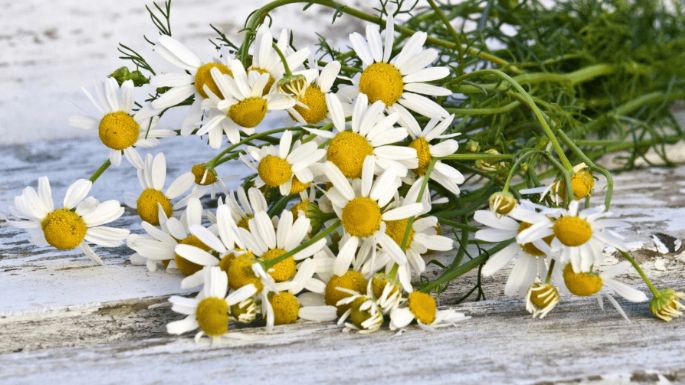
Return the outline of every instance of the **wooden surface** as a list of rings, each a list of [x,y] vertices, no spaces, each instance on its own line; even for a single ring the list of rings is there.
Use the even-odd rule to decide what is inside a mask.
[[[344,333],[334,324],[297,323],[268,333],[261,328],[241,328],[232,342],[220,347],[197,346],[189,337],[167,337],[163,326],[176,317],[165,304],[169,295],[178,293],[179,276],[162,272],[148,273],[144,267],[129,265],[127,248],[100,249],[107,266],[96,266],[77,252],[58,252],[29,245],[26,233],[0,225],[0,383],[23,384],[68,383],[181,383],[225,380],[243,383],[357,384],[366,382],[399,384],[592,383],[676,383],[685,381],[685,342],[681,320],[668,324],[652,319],[644,305],[622,303],[633,323],[625,323],[611,307],[602,313],[593,300],[567,299],[545,320],[531,320],[520,300],[505,298],[502,294],[506,271],[483,281],[487,301],[463,303],[455,306],[473,318],[460,324],[431,334],[415,328],[399,336],[387,331],[368,336]],[[671,169],[653,168],[617,175],[616,212],[634,223],[634,246],[640,246],[639,259],[658,284],[685,290],[685,254],[666,250],[685,235],[684,209],[685,167]],[[96,141],[59,141],[1,148],[0,209],[3,213],[21,188],[43,174],[50,175],[57,201],[70,181],[89,174],[105,155]],[[189,164],[211,156],[198,139],[172,139],[157,149],[168,153],[170,175],[179,175]],[[136,195],[139,189],[131,167],[109,170],[95,186],[93,194],[102,199]],[[476,276],[472,273],[455,283],[439,298],[442,306],[451,306],[472,286]],[[118,224],[135,222],[134,211],[128,210]],[[659,234],[661,254],[651,237]],[[241,173],[230,166],[225,173]],[[625,280],[639,282],[634,275]]]

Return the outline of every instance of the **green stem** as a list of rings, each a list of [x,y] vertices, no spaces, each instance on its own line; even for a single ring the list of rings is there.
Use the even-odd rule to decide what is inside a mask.
[[[640,266],[630,254],[624,251],[620,250],[619,251],[624,258],[629,261],[638,273],[642,279],[648,287],[654,296],[658,296],[659,292],[648,277]]]
[[[285,75],[288,76],[292,76],[292,73],[290,69],[286,59],[285,56],[281,50],[277,45],[277,44],[273,43],[272,45],[274,49],[278,55],[284,67]]]
[[[338,219],[335,223],[328,227],[323,231],[318,233],[307,241],[303,243],[289,251],[275,258],[260,262],[266,271],[275,265],[288,258],[294,255],[315,243],[329,235],[338,229],[342,223]]]
[[[89,178],[90,181],[94,183],[104,172],[106,170],[111,166],[111,163],[109,159],[105,161],[101,164],[101,165],[97,170],[93,172]]]
[[[545,280],[545,283],[550,283],[553,272],[554,267],[556,262],[555,259],[551,259],[550,265],[549,265]]]
[[[509,112],[519,107],[521,103],[518,101],[514,101],[500,107],[486,108],[452,108],[450,107],[446,108],[447,111],[458,115],[491,115],[504,113]]]
[[[502,192],[509,192],[509,186],[513,177],[521,162],[526,158],[531,155],[542,152],[535,149],[525,151],[521,156],[520,155],[510,169],[506,180],[502,189]]]
[[[449,155],[442,157],[438,157],[432,158],[438,160],[460,160],[464,161],[477,160],[491,160],[508,159],[512,159],[516,156],[513,154],[502,154],[480,153],[470,153],[468,154],[455,154]]]

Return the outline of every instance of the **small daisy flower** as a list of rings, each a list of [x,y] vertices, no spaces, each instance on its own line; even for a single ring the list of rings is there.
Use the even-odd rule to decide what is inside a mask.
[[[466,320],[470,318],[459,312],[452,309],[438,310],[435,300],[431,295],[422,292],[414,291],[407,296],[407,307],[397,307],[392,310],[390,314],[390,330],[405,329],[414,319],[422,329],[432,330],[436,328],[454,325],[455,322]]]
[[[15,197],[13,211],[15,219],[7,222],[12,226],[25,229],[31,234],[34,242],[40,245],[48,244],[60,250],[69,250],[80,247],[87,256],[97,263],[103,265],[103,261],[91,248],[88,244],[93,244],[108,247],[115,247],[121,245],[129,234],[129,230],[104,226],[102,225],[115,221],[124,213],[124,209],[116,199],[100,202],[93,198],[87,196],[91,189],[93,182],[83,179],[79,179],[69,186],[64,197],[62,208],[55,208],[50,184],[47,177],[40,177],[38,181],[38,192],[29,186],[24,189],[21,195]]]
[[[389,169],[374,180],[375,159],[370,156],[365,159],[361,179],[354,181],[354,188],[340,170],[331,162],[327,162],[325,172],[333,186],[326,194],[331,201],[336,214],[341,221],[345,234],[340,242],[340,246],[335,265],[335,273],[340,275],[347,271],[355,256],[355,252],[360,245],[363,250],[375,250],[378,244],[383,251],[387,252],[398,265],[403,266],[408,263],[406,257],[400,246],[385,232],[386,222],[400,220],[414,216],[420,213],[424,208],[423,203],[411,203],[392,208],[387,208],[399,185],[394,169]]]
[[[392,16],[387,17],[383,42],[377,26],[369,24],[366,28],[366,39],[358,33],[352,33],[349,38],[352,48],[361,60],[363,69],[361,75],[354,81],[358,86],[358,92],[367,95],[370,102],[382,101],[387,108],[389,112],[408,109],[430,118],[439,117],[445,117],[449,115],[444,108],[424,95],[431,96],[448,96],[452,94],[450,90],[427,83],[447,77],[451,71],[446,67],[427,67],[438,58],[438,50],[422,48],[428,35],[424,32],[417,32],[408,39],[398,54],[393,57],[392,53],[394,41],[394,21]]]
[[[167,168],[165,156],[162,152],[154,156],[147,154],[142,168],[137,170],[138,177],[140,184],[143,189],[136,202],[136,206],[138,214],[142,220],[154,225],[160,225],[159,219],[162,212],[167,217],[171,217],[174,211],[182,208],[187,203],[188,199],[184,199],[179,201],[174,204],[172,200],[178,198],[192,186],[194,182],[194,175],[190,173],[183,174],[173,181],[165,191],[162,191],[165,185]]]
[[[248,221],[253,218],[256,212],[267,211],[268,205],[262,192],[257,187],[251,187],[245,193],[245,190],[241,188],[231,191],[226,197],[226,203],[230,209],[233,218],[236,224],[244,229],[248,229]]]
[[[327,160],[336,165],[347,178],[357,178],[361,176],[363,163],[367,156],[372,156],[377,159],[376,163],[380,170],[391,168],[396,169],[398,176],[403,178],[407,173],[407,169],[412,169],[418,167],[418,162],[415,149],[404,146],[391,145],[406,138],[408,134],[404,128],[394,126],[398,118],[397,114],[384,115],[382,102],[373,103],[369,106],[367,96],[361,93],[356,100],[349,129],[348,127],[342,105],[335,94],[326,94],[326,100],[330,116],[337,133],[316,129],[307,130],[321,137],[331,139],[328,145],[326,154]]]
[[[530,287],[526,295],[526,310],[531,313],[533,318],[543,318],[552,310],[553,310],[560,301],[559,289],[551,283],[543,283],[537,278]]]
[[[416,150],[418,162],[418,167],[414,170],[417,175],[424,176],[427,168],[431,161],[435,157],[444,157],[456,153],[459,146],[457,141],[449,138],[459,134],[451,134],[443,135],[453,121],[454,115],[442,119],[434,118],[430,120],[422,130],[414,117],[410,113],[405,116],[400,114],[399,119],[400,123],[407,128],[409,135],[412,139],[410,146]],[[436,161],[431,172],[430,178],[444,187],[453,194],[457,196],[461,193],[458,185],[463,183],[465,179],[461,172],[441,161]],[[439,138],[439,142],[435,144],[430,143]]]
[[[326,95],[330,92],[335,80],[339,73],[341,66],[339,62],[335,61],[331,61],[320,71],[315,68],[301,72],[306,79],[305,86],[301,94],[297,98],[297,104],[288,110],[291,116],[297,121],[304,124],[315,124],[323,121],[328,116],[328,109],[326,101]]]
[[[264,88],[264,93],[270,92],[274,84],[278,82],[284,75],[285,69],[280,57],[273,46],[273,37],[267,23],[263,23],[257,30],[253,47],[252,59],[252,63],[248,70],[254,72],[261,74],[268,74],[268,80]],[[291,38],[290,33],[287,29],[283,29],[276,44],[279,49],[285,56],[289,69],[294,72],[299,69],[310,55],[310,51],[307,47],[293,52],[290,45]]]
[[[650,302],[649,307],[653,315],[664,321],[669,322],[674,319],[682,316],[685,309],[685,305],[681,302],[685,297],[685,293],[677,291],[671,288],[665,288],[667,289],[658,290]]]
[[[588,167],[584,162],[573,166],[573,174],[570,176],[571,188],[575,200],[581,200],[591,195],[594,187],[594,178]],[[548,194],[552,202],[557,205],[562,205],[566,200],[567,191],[566,184],[564,179],[558,179],[544,189],[541,194],[540,198],[541,202]]]
[[[98,112],[98,117],[73,116],[69,119],[70,125],[82,129],[93,130],[97,129],[101,142],[110,149],[109,160],[116,167],[121,163],[122,155],[136,168],[141,168],[143,164],[141,157],[135,147],[152,147],[158,144],[159,138],[175,136],[174,131],[156,128],[158,117],[143,118],[134,114],[133,82],[129,80],[124,82],[120,87],[114,78],[106,78],[101,85],[96,86],[92,95],[85,87],[83,91],[94,105]]]
[[[282,135],[278,146],[247,147],[246,152],[250,157],[241,156],[242,161],[257,172],[257,176],[254,181],[256,187],[268,186],[270,188],[278,188],[283,196],[289,195],[293,189],[293,185],[299,183],[308,184],[313,180],[314,175],[310,167],[324,157],[326,151],[318,148],[316,142],[298,143],[292,144],[292,131],[285,131]]]
[[[205,85],[205,90],[209,97],[202,102],[203,109],[210,109],[209,116],[196,134],[201,135],[208,134],[209,145],[213,148],[220,148],[223,133],[225,133],[229,141],[234,144],[240,142],[240,130],[249,136],[255,133],[255,128],[262,122],[268,111],[288,109],[295,104],[295,100],[287,96],[264,92],[270,75],[251,71],[247,74],[240,60],[232,60],[229,64],[232,72],[232,76],[225,75],[216,68],[211,68],[210,73],[219,90],[219,94],[215,94]]]
[[[612,231],[612,228],[623,226],[623,223],[614,219],[610,219],[611,213],[606,211],[604,205],[580,210],[580,201],[572,201],[567,209],[556,209],[547,211],[546,215],[554,219],[553,221],[547,220],[541,220],[518,234],[516,239],[520,243],[530,243],[553,236],[551,247],[553,251],[560,253],[559,260],[563,263],[571,261],[574,271],[586,272],[590,271],[591,267],[602,263],[604,256],[602,252],[604,247],[609,246],[625,251],[627,247],[620,236]]]
[[[206,335],[215,343],[228,333],[229,325],[229,314],[231,306],[241,303],[256,294],[256,288],[250,284],[233,291],[227,295],[228,285],[226,274],[217,267],[205,267],[203,270],[205,285],[196,298],[190,298],[175,296],[170,297],[173,311],[185,315],[184,319],[167,323],[167,333],[179,335],[200,328],[194,337],[197,343],[202,336]]]
[[[339,291],[345,292],[349,295],[337,302],[336,306],[346,306],[347,310],[341,315],[338,321],[338,325],[344,325],[346,331],[355,330],[362,334],[366,334],[375,332],[379,330],[384,322],[384,318],[382,310],[373,298],[363,294],[358,293],[354,291],[342,288],[338,288]]]

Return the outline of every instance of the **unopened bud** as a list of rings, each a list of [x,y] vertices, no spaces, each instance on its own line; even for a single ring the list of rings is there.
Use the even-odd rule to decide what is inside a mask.
[[[304,75],[291,75],[289,76],[285,76],[278,81],[277,85],[279,92],[299,99],[299,98],[303,97],[307,87],[307,81]]]
[[[511,193],[507,192],[500,191],[492,194],[488,200],[490,210],[494,212],[499,215],[506,215],[512,211],[516,207],[517,203],[516,199]]]

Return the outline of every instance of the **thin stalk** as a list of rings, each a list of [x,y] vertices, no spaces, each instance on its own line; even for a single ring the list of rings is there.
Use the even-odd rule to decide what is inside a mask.
[[[98,169],[93,172],[89,178],[90,181],[94,183],[111,165],[111,163],[109,159],[105,161],[104,161]]]
[[[624,251],[620,250],[619,251],[624,258],[629,261],[638,273],[642,279],[648,287],[654,296],[658,296],[659,292],[648,277],[640,266],[630,254]]]

